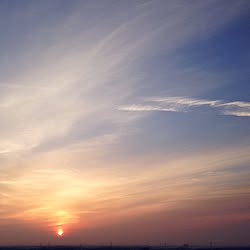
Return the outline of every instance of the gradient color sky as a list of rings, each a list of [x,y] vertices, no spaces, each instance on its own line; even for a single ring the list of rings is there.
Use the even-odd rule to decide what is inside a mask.
[[[250,78],[250,1],[212,0],[203,1],[133,0],[73,1],[64,0],[17,1],[0,0],[0,224],[0,244],[36,244],[49,242],[55,244],[103,243],[124,244],[184,244],[207,244],[212,241],[219,245],[249,244],[250,218]],[[65,235],[59,239],[56,235],[57,228],[63,228]]]

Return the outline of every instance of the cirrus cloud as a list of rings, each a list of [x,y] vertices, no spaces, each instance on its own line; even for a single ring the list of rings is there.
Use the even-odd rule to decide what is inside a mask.
[[[188,97],[162,97],[158,98],[149,98],[145,100],[142,104],[135,104],[124,106],[119,107],[119,110],[139,112],[140,111],[154,111],[177,112],[186,112],[193,111],[195,107],[202,107],[206,106],[215,109],[219,110],[221,114],[225,115],[240,116],[246,117],[250,116],[250,102],[235,101],[233,102],[225,102],[222,100],[214,100],[200,99]]]

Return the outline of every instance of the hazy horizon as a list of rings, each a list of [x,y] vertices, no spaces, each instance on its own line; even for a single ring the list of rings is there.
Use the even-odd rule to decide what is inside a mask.
[[[211,241],[219,245],[250,245],[250,102],[250,0],[191,0],[187,1],[181,0],[50,0],[0,0],[0,211],[0,245],[45,244],[99,244],[111,242],[115,245],[158,244],[180,244],[208,245]]]

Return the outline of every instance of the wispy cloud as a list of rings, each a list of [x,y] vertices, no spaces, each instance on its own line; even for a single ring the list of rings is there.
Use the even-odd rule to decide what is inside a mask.
[[[227,115],[238,116],[250,116],[250,102],[243,102],[239,101],[231,102],[226,102],[222,100],[213,100],[201,99],[186,97],[162,97],[158,98],[148,98],[141,104],[136,104],[125,106],[119,107],[119,110],[128,111],[155,111],[178,112],[185,112],[194,111],[194,107],[201,107],[206,106],[215,109],[219,110],[221,114]]]
[[[162,111],[177,112],[178,110],[173,107],[165,108],[164,108],[160,106],[154,105],[156,106],[152,105],[144,105],[136,104],[138,105],[124,106],[119,108],[120,110],[129,111]]]

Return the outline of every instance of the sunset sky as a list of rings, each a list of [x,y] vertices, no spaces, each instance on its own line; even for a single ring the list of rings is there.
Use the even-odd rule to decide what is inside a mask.
[[[211,241],[218,245],[245,245],[250,244],[250,35],[250,1],[232,0],[189,0],[185,1],[173,0],[36,0],[0,0],[0,245],[33,244],[138,244],[197,244],[208,245]],[[64,230],[61,238],[57,234],[57,230]]]

